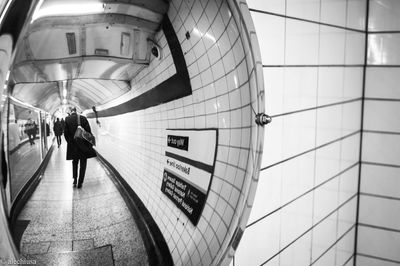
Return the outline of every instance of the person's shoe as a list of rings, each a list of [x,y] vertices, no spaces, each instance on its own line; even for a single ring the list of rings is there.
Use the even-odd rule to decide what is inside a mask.
[[[82,188],[82,184],[78,184],[77,188],[79,189]]]
[[[74,178],[73,187],[76,187],[77,183],[77,182]]]

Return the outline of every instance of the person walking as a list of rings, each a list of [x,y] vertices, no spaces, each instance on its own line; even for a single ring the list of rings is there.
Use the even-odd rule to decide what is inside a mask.
[[[56,122],[54,122],[53,130],[57,140],[58,148],[60,147],[61,143],[61,136],[63,132],[61,123],[58,117],[56,120]]]
[[[63,117],[61,120],[62,133],[63,131],[64,133],[65,126],[65,122]]]
[[[74,138],[75,132],[78,126],[78,119],[80,120],[80,124],[82,128],[91,133],[91,129],[89,124],[87,120],[84,116],[78,115],[75,107],[72,107],[70,116],[66,117],[65,122],[64,136],[67,142],[67,149],[66,160],[72,160],[73,174],[73,185],[75,188],[77,184],[78,172],[78,164],[80,164],[78,186],[78,188],[81,188],[84,180],[87,163],[87,159],[90,158],[96,157],[97,155],[95,151],[91,145],[85,146],[85,148],[80,147]]]
[[[31,118],[29,118],[27,122],[24,126],[25,126],[25,130],[23,131],[27,134],[29,141],[29,142],[31,146],[35,144],[34,140],[36,136],[36,131],[35,124],[33,123]]]

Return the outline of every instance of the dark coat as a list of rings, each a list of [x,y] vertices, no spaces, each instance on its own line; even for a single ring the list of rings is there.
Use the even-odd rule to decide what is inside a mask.
[[[64,135],[67,142],[67,160],[72,160],[76,159],[89,158],[96,157],[97,155],[95,151],[91,146],[85,151],[79,148],[79,147],[74,139],[74,135],[78,125],[77,114],[73,112],[70,116],[66,117],[65,122]],[[81,127],[87,131],[91,133],[90,125],[85,117],[80,115],[80,119]]]
[[[62,135],[63,131],[62,126],[60,121],[56,121],[54,124],[53,129],[55,135],[58,136]]]

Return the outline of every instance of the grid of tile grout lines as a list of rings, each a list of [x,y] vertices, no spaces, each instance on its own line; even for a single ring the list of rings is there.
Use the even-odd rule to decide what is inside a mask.
[[[244,192],[252,178],[251,173],[247,168],[250,161],[251,145],[250,138],[254,136],[252,112],[250,103],[254,103],[258,94],[255,90],[253,63],[249,58],[248,45],[240,36],[237,23],[226,1],[177,1],[171,1],[168,15],[179,39],[189,71],[193,94],[178,100],[136,112],[100,119],[108,134],[99,134],[98,150],[123,176],[142,200],[154,218],[163,233],[171,251],[175,264],[180,265],[210,264],[218,256],[217,252],[222,245],[226,246],[233,234],[234,228],[229,228],[231,221],[238,221],[237,206],[244,203]],[[206,204],[197,227],[193,226],[187,218],[160,192],[165,150],[165,132],[166,128],[219,128],[219,133],[216,166]],[[185,39],[186,31],[190,32],[190,39]]]
[[[365,31],[365,0],[329,2],[324,0],[302,1],[275,1],[247,0],[256,29],[260,44],[264,74],[266,101],[266,112],[274,117],[273,122],[266,128],[263,160],[256,197],[247,227],[234,259],[233,265],[351,265],[353,262],[357,205],[357,194],[361,125]]]

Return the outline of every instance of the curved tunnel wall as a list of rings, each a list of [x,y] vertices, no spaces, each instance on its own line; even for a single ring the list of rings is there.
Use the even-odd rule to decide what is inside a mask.
[[[196,264],[207,265],[221,261],[224,255],[219,251],[228,247],[243,214],[245,220],[242,225],[246,223],[255,189],[262,146],[262,129],[258,128],[254,122],[254,112],[262,112],[264,107],[263,98],[261,64],[255,64],[257,53],[253,54],[250,45],[257,45],[254,49],[258,49],[255,36],[250,37],[249,30],[245,27],[243,18],[238,11],[241,1],[190,1],[171,1],[168,15],[181,45],[188,70],[192,89],[191,95],[158,106],[114,116],[100,118],[101,128],[96,127],[94,119],[90,120],[98,140],[97,151],[115,167],[145,204],[165,237],[175,264],[179,265]],[[205,128],[217,129],[218,133],[215,167],[205,206],[197,226],[193,225],[183,213],[161,192],[166,146],[166,129],[203,129]],[[180,70],[174,69],[169,50],[166,46],[165,36],[161,31],[156,37],[157,41],[163,48],[163,60],[153,59],[148,69],[133,84],[129,98],[149,90]],[[187,30],[190,34],[190,40],[185,37]],[[241,14],[249,14],[248,10],[244,9]],[[251,28],[251,20],[246,25]]]

